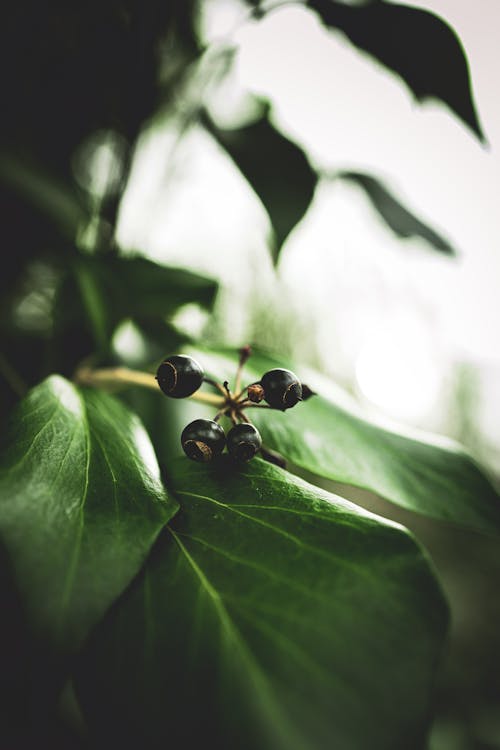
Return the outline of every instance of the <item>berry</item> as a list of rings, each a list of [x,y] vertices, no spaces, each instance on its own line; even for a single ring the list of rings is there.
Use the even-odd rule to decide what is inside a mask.
[[[181,435],[181,441],[182,447],[186,455],[191,459],[200,462],[208,462],[222,453],[226,440],[224,432],[218,423],[214,421],[205,419],[197,419],[186,426]]]
[[[229,454],[235,459],[239,461],[250,461],[260,449],[262,445],[261,437],[257,429],[252,425],[244,423],[234,426],[229,432],[227,436],[227,446]]]
[[[203,381],[204,373],[201,367],[197,361],[191,357],[183,355],[175,355],[164,360],[157,370],[156,378],[159,386],[165,395],[175,398],[184,398],[189,396],[199,389]]]
[[[285,410],[292,407],[302,400],[302,388],[298,379],[294,373],[289,370],[283,369],[273,369],[264,374],[260,382],[261,385],[264,390],[264,398],[271,407],[276,409]]]

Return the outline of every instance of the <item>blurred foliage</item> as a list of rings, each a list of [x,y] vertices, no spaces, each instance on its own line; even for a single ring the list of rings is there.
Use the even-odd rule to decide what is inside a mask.
[[[369,0],[360,4],[349,4],[336,0],[307,0],[307,4],[318,12],[326,24],[345,33],[351,42],[400,76],[419,101],[434,98],[441,100],[484,142],[484,136],[478,118],[472,96],[468,65],[461,43],[454,31],[446,22],[427,10],[380,0]]]
[[[400,202],[379,179],[364,173],[350,171],[338,172],[338,177],[352,182],[363,189],[376,211],[397,236],[402,238],[419,237],[423,239],[435,250],[449,256],[455,256],[456,252],[452,245],[429,226],[421,221],[405,207]]]
[[[227,130],[219,128],[206,116],[205,121],[206,126],[235,162],[261,200],[269,215],[275,236],[271,241],[273,260],[277,262],[280,250],[289,233],[305,214],[312,200],[317,182],[318,176],[312,168],[302,150],[275,129],[269,119],[270,108],[268,103],[262,102],[262,117],[251,124],[239,129]]]
[[[111,255],[89,257],[83,255],[75,260],[59,287],[54,306],[54,333],[58,346],[65,354],[59,369],[65,372],[92,351],[108,354],[113,335],[118,325],[126,319],[130,319],[151,331],[156,326],[185,304],[193,302],[210,311],[218,288],[215,281],[183,269],[169,268],[157,264],[142,257],[118,257]]]

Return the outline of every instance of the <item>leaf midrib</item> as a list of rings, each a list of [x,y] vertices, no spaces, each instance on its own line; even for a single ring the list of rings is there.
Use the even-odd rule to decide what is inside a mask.
[[[84,510],[88,495],[89,483],[90,461],[91,448],[90,443],[90,425],[88,419],[86,404],[79,391],[78,396],[81,406],[81,413],[86,454],[85,463],[85,476],[83,492],[83,497],[78,507],[78,524],[76,530],[75,541],[72,555],[68,567],[61,598],[61,606],[59,618],[59,627],[60,631],[63,629],[74,583],[80,554],[84,528]]]
[[[251,683],[254,694],[268,720],[268,725],[279,729],[279,733],[286,746],[292,750],[307,750],[303,743],[298,740],[295,729],[289,723],[276,700],[274,692],[256,659],[228,612],[220,595],[191,555],[175,531],[167,524],[167,528],[211,601],[218,616],[224,631],[235,646],[247,666],[252,677]],[[176,494],[188,494],[179,492]]]
[[[244,518],[249,521],[262,526],[290,541],[300,549],[311,553],[319,557],[338,564],[342,567],[352,570],[362,577],[368,580],[372,580],[373,576],[372,571],[364,566],[353,563],[340,556],[335,555],[328,551],[321,550],[306,543],[298,537],[285,531],[274,525],[256,517],[239,511],[237,507],[226,504],[204,495],[185,491],[177,491],[177,495],[183,495],[207,501]],[[323,520],[324,516],[318,512],[317,517]],[[403,526],[400,531],[404,532]]]

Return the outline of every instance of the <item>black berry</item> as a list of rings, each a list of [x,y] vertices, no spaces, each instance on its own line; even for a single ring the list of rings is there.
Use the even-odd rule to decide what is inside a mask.
[[[269,405],[276,409],[285,410],[292,407],[302,400],[302,388],[298,379],[294,373],[286,369],[273,369],[264,374],[260,382],[261,385],[264,390],[264,398]]]
[[[252,425],[243,423],[234,426],[229,432],[227,436],[227,446],[229,454],[235,459],[239,461],[250,461],[260,449],[262,445],[261,437],[257,429]]]
[[[214,421],[205,419],[197,419],[186,426],[181,435],[181,441],[182,447],[186,455],[191,459],[200,462],[208,462],[222,453],[226,441],[224,432],[218,423]]]
[[[191,357],[183,355],[175,355],[164,360],[157,370],[156,378],[159,386],[165,395],[175,398],[184,398],[189,396],[199,389],[203,381],[204,373],[201,367],[197,361]]]

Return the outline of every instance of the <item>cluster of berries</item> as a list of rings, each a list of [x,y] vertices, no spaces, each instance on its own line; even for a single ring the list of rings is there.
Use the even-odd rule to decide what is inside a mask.
[[[156,378],[159,386],[164,394],[173,398],[185,398],[193,395],[204,382],[214,386],[221,394],[219,400],[213,397],[220,407],[213,420],[205,419],[197,419],[186,426],[181,435],[181,444],[185,453],[190,459],[200,462],[208,462],[220,455],[226,445],[229,454],[238,461],[245,462],[253,458],[260,450],[267,459],[271,452],[263,447],[261,436],[243,411],[250,407],[271,408],[283,411],[292,407],[311,394],[307,386],[303,387],[294,373],[286,369],[274,369],[265,373],[260,380],[240,390],[239,382],[243,365],[250,355],[250,347],[244,347],[240,352],[240,360],[236,378],[235,393],[231,392],[227,381],[222,384],[205,377],[204,371],[198,362],[191,357],[183,355],[174,355],[164,360],[157,369]],[[234,424],[226,435],[218,422],[223,415],[228,416]]]

